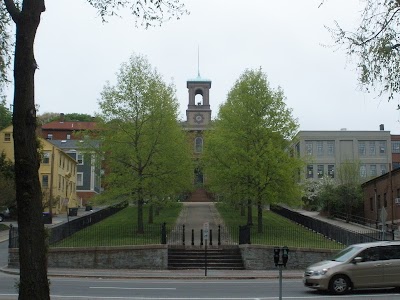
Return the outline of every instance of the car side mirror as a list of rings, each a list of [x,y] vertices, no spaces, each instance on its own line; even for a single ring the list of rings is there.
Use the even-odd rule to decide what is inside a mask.
[[[362,262],[363,258],[362,260],[362,257],[356,257],[353,259],[353,263],[356,264]]]

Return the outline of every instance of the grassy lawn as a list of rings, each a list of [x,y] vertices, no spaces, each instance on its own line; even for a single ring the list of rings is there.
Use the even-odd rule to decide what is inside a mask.
[[[137,245],[156,244],[161,244],[161,226],[164,221],[169,225],[174,224],[182,208],[182,203],[172,203],[167,207],[163,208],[158,216],[154,216],[154,224],[147,224],[148,216],[148,207],[144,206],[144,233],[140,234],[137,230],[137,206],[130,206],[98,223],[84,229],[61,241],[50,247],[84,247],[107,246]]]
[[[9,230],[9,227],[8,226],[4,224],[0,224],[0,231]]]
[[[297,224],[268,210],[263,210],[263,233],[257,233],[257,212],[255,208],[253,211],[253,225],[251,229],[251,244],[258,244],[276,246],[283,246],[303,248],[341,249],[344,248],[344,245],[328,239],[323,236]],[[223,203],[217,203],[218,210],[227,226],[236,228],[247,223],[247,215],[241,216],[239,210],[235,210],[231,205],[227,205]]]
[[[161,226],[164,221],[170,226],[174,224],[182,208],[182,203],[171,203],[169,206],[161,210],[159,215],[154,217],[154,224],[148,224],[148,207],[144,207],[144,233],[140,234],[137,230],[137,206],[130,206],[103,221],[84,229],[50,247],[85,247],[108,246],[138,245],[157,244],[161,244]],[[343,245],[328,239],[270,211],[263,211],[263,233],[257,233],[257,213],[255,208],[253,214],[253,221],[254,225],[251,229],[251,243],[256,244],[276,246],[284,246],[300,248],[342,249]],[[225,223],[231,230],[233,239],[237,242],[239,225],[244,225],[247,221],[247,216],[240,216],[240,211],[234,210],[232,206],[221,203],[216,203],[217,207]]]

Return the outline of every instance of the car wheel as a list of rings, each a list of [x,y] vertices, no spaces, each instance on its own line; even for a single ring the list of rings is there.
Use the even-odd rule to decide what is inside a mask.
[[[4,221],[4,216],[2,215],[0,215],[0,222]]]
[[[347,276],[343,275],[335,275],[330,281],[329,286],[329,290],[330,292],[338,295],[347,293],[350,288],[350,281]]]

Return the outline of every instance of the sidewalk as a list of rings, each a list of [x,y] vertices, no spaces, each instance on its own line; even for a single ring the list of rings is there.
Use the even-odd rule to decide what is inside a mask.
[[[116,269],[64,269],[48,268],[48,277],[69,277],[102,278],[107,278],[111,279],[115,278],[132,279],[162,279],[166,280],[171,279],[184,279],[188,280],[199,279],[279,279],[279,269],[273,270],[207,270],[207,276],[205,276],[205,269],[174,270],[138,270]],[[282,277],[286,279],[301,279],[305,270],[289,270],[283,269],[282,273]],[[19,270],[6,267],[2,267],[0,271],[8,274],[19,275]]]

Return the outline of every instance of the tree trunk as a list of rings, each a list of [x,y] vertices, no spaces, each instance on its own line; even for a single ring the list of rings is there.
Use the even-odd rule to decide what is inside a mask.
[[[245,215],[245,207],[244,203],[241,203],[240,206],[240,212],[242,217],[246,216]]]
[[[153,215],[154,217],[153,211],[154,213],[154,206],[155,205],[151,204],[149,206],[148,218],[148,222],[149,224],[153,224],[154,219]]]
[[[263,213],[262,206],[261,202],[259,200],[257,207],[257,215],[258,233],[262,233],[263,231],[263,222],[262,217]]]
[[[137,202],[138,206],[138,222],[137,224],[138,228],[137,233],[142,234],[144,233],[143,213],[143,204],[144,202],[142,198],[139,198]]]
[[[19,299],[40,300],[50,299],[49,294],[49,284],[47,276],[47,248],[45,238],[45,231],[42,220],[42,195],[38,172],[40,161],[38,153],[38,141],[36,135],[36,114],[34,96],[34,75],[37,67],[33,49],[36,32],[40,22],[41,13],[45,10],[44,1],[23,0],[21,12],[13,5],[12,1],[6,1],[7,9],[16,24],[16,37],[14,67],[14,94],[13,117],[13,130],[15,165],[15,175],[18,222],[19,244],[20,277],[19,288]]]
[[[252,201],[249,199],[247,202],[248,215],[247,216],[247,225],[253,225],[252,216]]]

